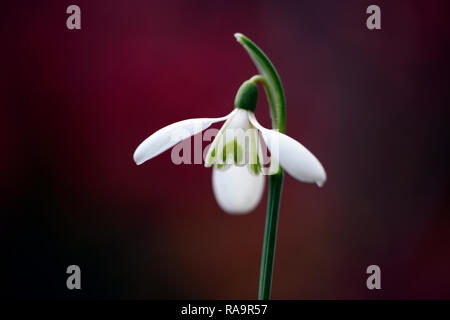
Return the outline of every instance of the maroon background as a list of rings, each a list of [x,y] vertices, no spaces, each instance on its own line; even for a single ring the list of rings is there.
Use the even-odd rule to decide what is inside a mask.
[[[215,203],[211,187],[211,170],[199,165],[173,165],[169,151],[138,168],[131,159],[136,146],[151,133],[165,125],[188,118],[223,116],[231,111],[235,93],[241,83],[257,71],[232,34],[240,31],[260,45],[276,65],[285,86],[287,105],[287,133],[307,146],[323,163],[329,178],[324,188],[298,182],[287,175],[282,200],[273,288],[273,299],[356,298],[450,298],[449,125],[448,8],[443,1],[243,1],[15,1],[1,6],[2,65],[1,80],[2,95],[0,125],[2,147],[0,184],[2,197],[1,245],[2,295],[9,297],[166,298],[256,298],[265,214],[265,200],[249,215],[237,217],[224,214]],[[67,265],[76,264],[82,268],[82,291],[68,291],[65,286]],[[382,272],[382,291],[367,291],[365,269],[370,264],[380,265]],[[73,32],[66,28],[66,7],[72,3],[82,7],[82,30]],[[367,5],[378,4],[382,11],[382,30],[370,31],[365,27]],[[270,124],[266,99],[260,99],[256,115],[266,127]]]

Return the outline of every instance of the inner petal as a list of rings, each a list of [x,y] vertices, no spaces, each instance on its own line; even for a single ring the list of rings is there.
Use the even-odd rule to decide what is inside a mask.
[[[216,169],[225,169],[232,165],[246,166],[249,172],[254,175],[258,175],[261,171],[262,165],[261,163],[262,159],[259,155],[261,147],[260,143],[258,130],[249,122],[249,111],[237,109],[235,114],[230,118],[217,135],[213,142],[210,150],[205,160],[205,166],[210,166],[215,163]]]
[[[237,163],[241,163],[243,159],[243,149],[241,145],[239,145],[237,139],[233,139],[232,141],[227,142],[222,151],[222,160],[225,164],[231,155],[232,161],[232,163],[236,164]]]

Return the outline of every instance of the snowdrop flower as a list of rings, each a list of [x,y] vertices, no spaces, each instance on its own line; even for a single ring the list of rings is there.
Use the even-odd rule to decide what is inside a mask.
[[[260,201],[264,191],[265,178],[262,166],[262,147],[259,138],[260,134],[271,153],[271,174],[276,173],[279,165],[294,178],[303,182],[315,183],[321,187],[326,179],[326,173],[320,162],[311,152],[298,142],[285,134],[265,128],[258,123],[254,114],[258,93],[258,88],[254,81],[248,80],[243,83],[239,89],[235,101],[235,108],[229,115],[219,118],[200,118],[181,121],[162,128],[143,141],[137,148],[134,154],[134,161],[139,165],[169,149],[181,141],[206,129],[216,122],[226,121],[216,136],[205,158],[205,167],[213,166],[212,183],[215,197],[220,207],[226,212],[233,214],[241,214],[246,213],[254,209]]]

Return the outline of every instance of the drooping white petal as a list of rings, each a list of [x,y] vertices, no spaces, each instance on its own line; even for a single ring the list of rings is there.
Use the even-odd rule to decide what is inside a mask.
[[[207,154],[206,154],[204,163],[205,167],[211,167],[212,165],[215,161],[217,153],[217,146],[223,134],[228,127],[229,127],[233,117],[229,117],[225,122],[215,137],[208,150]],[[213,150],[214,152],[214,157],[213,154]]]
[[[298,180],[305,182],[315,182],[318,186],[322,186],[326,180],[326,174],[324,168],[316,157],[300,143],[288,136],[279,132],[262,127],[255,118],[254,114],[250,114],[249,117],[251,123],[260,130],[264,140],[271,153],[271,157],[275,157],[283,168],[292,176]]]
[[[148,160],[160,154],[173,146],[179,142],[196,134],[206,129],[214,123],[226,120],[236,112],[234,111],[227,116],[219,118],[199,118],[180,121],[167,126],[155,132],[140,144],[135,151],[133,157],[135,162],[139,165]]]
[[[265,176],[261,174],[257,175],[250,173],[249,169],[246,165],[242,166],[231,165],[226,168],[218,169],[214,167],[212,177],[213,192],[220,207],[226,212],[232,214],[244,214],[249,212],[255,208],[260,201],[264,191]]]

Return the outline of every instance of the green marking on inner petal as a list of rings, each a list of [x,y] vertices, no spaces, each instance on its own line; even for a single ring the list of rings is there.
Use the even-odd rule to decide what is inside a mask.
[[[211,153],[210,156],[210,158],[208,160],[208,164],[210,165],[215,161],[216,157],[216,148],[214,148]]]
[[[249,158],[249,164],[254,165],[258,163],[258,155],[257,148],[258,150],[257,141],[257,133],[255,133],[255,130],[252,126],[250,133],[250,139]]]
[[[209,155],[205,161],[207,166],[210,166],[215,162],[216,158],[216,147],[214,147]]]
[[[208,166],[212,165],[215,159],[215,151],[216,153],[215,147],[209,154],[205,160],[207,166]]]
[[[261,165],[259,160],[259,156],[257,154],[257,160],[256,164],[250,164],[250,167],[253,172],[257,175],[259,174],[261,169]]]
[[[242,162],[243,156],[243,152],[242,147],[238,144],[237,139],[234,139],[234,140],[227,142],[223,148],[222,155],[222,159],[223,163],[226,163],[228,156],[228,155],[232,154],[233,156],[233,160],[235,164]]]

